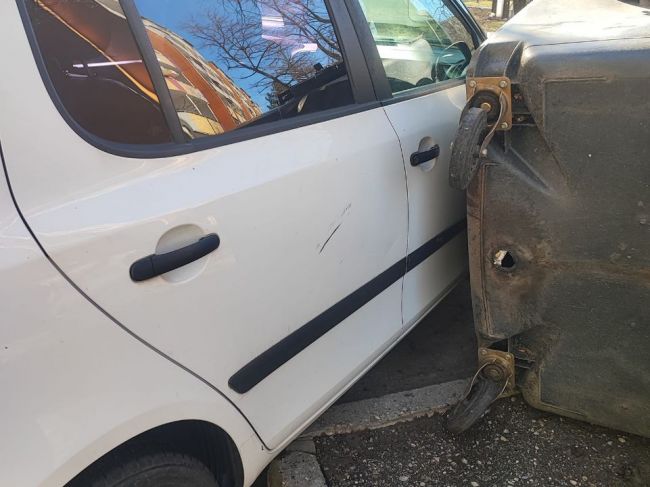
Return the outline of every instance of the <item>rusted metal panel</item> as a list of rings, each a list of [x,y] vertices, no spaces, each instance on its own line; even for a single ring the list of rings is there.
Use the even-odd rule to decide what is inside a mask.
[[[567,17],[583,7],[593,19],[601,8],[600,24],[594,20],[593,35],[581,28],[577,18],[565,18],[566,30],[558,27],[561,17],[542,16],[565,2],[537,0],[523,12],[521,22],[482,45],[469,70],[472,78],[506,76],[512,81],[513,126],[510,131],[498,132],[491,143],[489,155],[468,187],[468,219],[472,296],[479,346],[488,348],[506,340],[507,350],[514,355],[517,367],[517,383],[527,401],[535,407],[650,437],[650,17],[641,8],[614,2],[575,2]],[[598,25],[611,26],[606,36]]]

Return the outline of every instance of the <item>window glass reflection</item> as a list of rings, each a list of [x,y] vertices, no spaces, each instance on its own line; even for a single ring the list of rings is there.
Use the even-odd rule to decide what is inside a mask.
[[[470,61],[473,42],[471,35],[449,6],[446,0],[358,0],[368,21],[393,92],[395,93],[451,79],[462,78]]]
[[[266,123],[353,103],[351,90],[338,42],[327,10],[322,0],[135,0],[164,76],[184,132],[188,138],[220,134],[242,127]]]
[[[81,126],[93,134],[113,142],[142,144],[167,142],[171,141],[170,133],[160,109],[158,98],[118,0],[28,0],[27,5],[31,21],[47,71],[61,101],[68,112]]]

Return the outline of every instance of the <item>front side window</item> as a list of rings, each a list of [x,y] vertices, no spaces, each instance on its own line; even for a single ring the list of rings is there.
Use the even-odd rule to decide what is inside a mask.
[[[451,79],[463,78],[474,46],[471,35],[449,6],[446,0],[358,0],[368,22],[393,94]]]
[[[353,103],[352,93],[341,51],[324,0],[135,0],[168,87],[184,133],[188,139],[219,134],[242,128],[313,113]]]
[[[27,0],[26,4],[36,38],[48,75],[65,109],[76,122],[89,132],[111,142],[135,144],[164,143],[173,140],[160,108],[159,100],[119,2],[115,0]]]

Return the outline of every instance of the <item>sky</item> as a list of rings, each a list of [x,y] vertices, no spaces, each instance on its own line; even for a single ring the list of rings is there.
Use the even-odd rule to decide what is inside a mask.
[[[253,88],[254,83],[259,80],[261,76],[255,74],[251,75],[250,71],[240,70],[228,71],[213,53],[211,48],[202,47],[202,41],[196,38],[183,29],[183,25],[194,16],[199,16],[201,12],[217,8],[222,4],[221,0],[134,0],[140,13],[144,17],[176,33],[188,41],[202,54],[205,59],[212,61],[221,68],[236,82],[238,86],[245,90],[251,97],[264,111],[268,103],[265,97],[266,92],[260,92],[260,88]]]
[[[217,61],[215,57],[210,55],[211,50],[202,47],[200,41],[183,29],[183,24],[191,19],[191,17],[206,9],[213,8],[217,0],[134,0],[142,16],[176,33],[189,42],[208,60],[213,61],[227,73],[241,88],[245,90],[260,107],[266,109],[266,101],[263,94],[252,87],[257,78],[253,77],[242,79],[247,74],[241,70],[230,72]]]

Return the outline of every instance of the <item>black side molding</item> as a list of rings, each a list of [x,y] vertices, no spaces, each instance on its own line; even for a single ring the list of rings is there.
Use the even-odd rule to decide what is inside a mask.
[[[377,296],[404,275],[406,267],[406,258],[398,262],[363,286],[344,298],[334,305],[274,345],[252,360],[230,378],[228,383],[230,388],[239,393],[246,393],[281,366],[324,335],[364,305]]]
[[[220,240],[217,234],[213,233],[205,236],[196,242],[192,244],[165,254],[153,254],[140,259],[133,263],[130,268],[130,276],[133,281],[138,282],[146,280],[155,277],[193,262],[207,255],[218,248],[220,244]]]
[[[241,394],[249,391],[276,370],[324,335],[389,287],[459,234],[466,230],[466,219],[463,219],[445,230],[429,241],[356,290],[310,321],[293,332],[253,359],[228,379],[228,384],[231,389]]]

